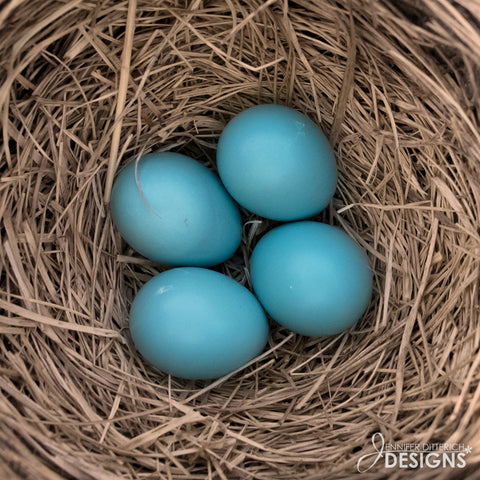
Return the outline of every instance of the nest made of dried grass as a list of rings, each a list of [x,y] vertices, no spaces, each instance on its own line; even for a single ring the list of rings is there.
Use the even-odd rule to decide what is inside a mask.
[[[480,165],[479,132],[480,4],[474,0],[437,0],[265,1],[251,0],[137,1],[93,1],[11,0],[0,4],[1,220],[0,279],[0,470],[2,479],[72,480],[155,479],[350,479],[360,456],[373,451],[371,435],[379,430],[388,442],[459,442],[472,445],[466,469],[387,470],[377,465],[361,478],[480,478],[476,470],[480,462],[480,321],[479,298],[480,234]],[[128,307],[137,289],[162,268],[128,249],[112,225],[109,213],[107,174],[144,151],[172,150],[196,157],[215,171],[215,144],[224,125],[236,113],[252,105],[275,102],[292,106],[316,121],[328,135],[338,157],[339,183],[333,202],[317,219],[341,226],[368,252],[376,279],[371,306],[354,329],[332,338],[308,338],[293,334],[273,323],[267,349],[259,360],[231,376],[214,382],[181,381],[153,370],[135,352],[128,333]],[[244,239],[238,254],[218,268],[250,288],[247,265],[253,245],[273,224],[244,211]]]

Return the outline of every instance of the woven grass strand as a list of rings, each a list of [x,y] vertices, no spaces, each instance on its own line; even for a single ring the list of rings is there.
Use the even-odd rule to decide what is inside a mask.
[[[222,129],[235,113],[255,104],[276,102],[294,107],[318,123],[332,141],[338,159],[339,183],[333,202],[315,219],[343,227],[367,252],[375,275],[372,304],[354,329],[332,338],[308,338],[295,335],[272,322],[268,346],[261,357],[238,372],[214,382],[181,381],[154,370],[137,355],[128,333],[128,307],[139,287],[165,267],[142,258],[123,243],[110,218],[104,195],[116,114],[129,1],[8,0],[0,3],[0,176],[0,479],[44,480],[251,479],[303,480],[352,478],[360,456],[372,452],[371,435],[380,431],[388,443],[460,442],[472,447],[465,470],[423,469],[414,472],[417,479],[477,479],[480,466],[480,148],[480,11],[476,0],[332,1],[155,1],[138,0],[117,157],[120,167],[143,152],[168,149],[193,156],[215,171],[215,146]],[[247,262],[258,239],[275,224],[244,211],[244,241],[235,256],[217,269],[251,288]],[[366,479],[410,479],[413,471],[378,467],[361,475]]]

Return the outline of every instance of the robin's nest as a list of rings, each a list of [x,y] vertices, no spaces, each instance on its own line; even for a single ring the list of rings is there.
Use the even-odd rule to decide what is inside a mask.
[[[361,478],[476,478],[480,457],[480,329],[479,290],[480,254],[480,8],[477,0],[384,0],[318,1],[200,0],[130,1],[11,0],[0,4],[0,120],[2,126],[0,200],[1,233],[0,262],[0,478],[7,480],[220,479],[322,480],[347,478],[374,462],[372,456],[357,464],[361,456],[374,452],[372,433],[381,432],[386,443],[458,443],[472,446],[465,468],[386,469],[382,458]],[[355,327],[343,334],[326,338],[302,338],[272,322],[269,343],[259,360],[231,376],[212,382],[183,381],[154,370],[137,354],[129,336],[129,306],[137,290],[164,267],[140,257],[123,242],[111,222],[107,196],[112,173],[129,159],[153,150],[169,150],[188,154],[215,170],[215,146],[224,125],[238,112],[259,102],[289,105],[317,122],[329,138],[338,158],[339,182],[332,204],[315,219],[341,226],[367,251],[374,273],[374,292],[370,307]],[[244,237],[237,255],[217,268],[250,288],[248,260],[254,244],[274,224],[243,211]]]

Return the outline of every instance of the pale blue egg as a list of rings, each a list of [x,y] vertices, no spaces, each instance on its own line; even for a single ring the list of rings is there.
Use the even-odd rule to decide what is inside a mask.
[[[348,235],[336,227],[314,221],[305,221],[285,224],[272,230],[262,237],[256,246],[251,258],[251,275],[255,293],[267,312],[280,324],[300,334],[311,336],[320,336],[336,334],[353,325],[361,316],[369,304],[372,291],[372,274],[366,254]]]
[[[231,256],[239,245],[241,238],[241,221],[237,207],[217,177],[203,165],[189,157],[174,153],[154,153],[143,156],[138,162],[129,163],[119,174],[114,183],[111,196],[111,210],[113,220],[123,238],[136,250],[146,257],[158,262],[173,265],[211,266],[223,262]]]
[[[268,335],[268,324],[264,311],[255,296],[243,286],[227,276],[212,270],[194,267],[173,268],[156,276],[146,283],[137,294],[131,307],[130,329],[133,340],[138,350],[152,365],[174,376],[189,379],[207,379],[219,377],[229,373],[245,364],[259,354],[265,346]]]
[[[247,209],[266,218],[283,221],[299,220],[313,216],[325,208],[333,195],[336,187],[337,173],[335,157],[327,139],[318,126],[306,116],[288,107],[277,105],[259,105],[241,112],[228,123],[220,137],[217,149],[217,162],[220,178],[229,192],[238,203]]]

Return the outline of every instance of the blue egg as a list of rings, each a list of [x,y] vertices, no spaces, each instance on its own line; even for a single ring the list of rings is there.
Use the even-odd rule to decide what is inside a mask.
[[[295,332],[309,336],[324,336],[336,334],[353,325],[364,312],[370,301],[372,290],[372,273],[365,253],[347,234],[335,227],[318,222],[302,221],[283,225],[272,230],[262,237],[254,249],[251,260],[251,275],[255,293],[265,309],[277,322]]]
[[[263,309],[253,294],[243,286],[223,274],[207,269],[192,267],[173,268],[156,276],[144,285],[138,293],[131,307],[130,329],[133,340],[138,350],[152,365],[174,376],[189,379],[207,379],[219,377],[229,373],[245,364],[259,354],[265,346],[268,335],[268,323]]]
[[[157,262],[174,265],[210,266],[223,262],[231,256],[239,245],[241,238],[241,219],[237,208],[217,177],[202,164],[184,155],[173,153],[156,153],[143,156],[139,161],[130,163],[119,174],[114,183],[111,196],[111,211],[113,220],[122,236],[133,248],[146,257]]]
[[[307,117],[288,107],[277,105],[260,105],[248,109],[235,116],[226,126],[220,137],[217,150],[217,162],[220,178],[229,192],[238,203],[247,209],[266,218],[283,221],[299,220],[313,216],[325,208],[333,195],[336,187],[337,174],[335,158],[328,140],[316,124]]]

